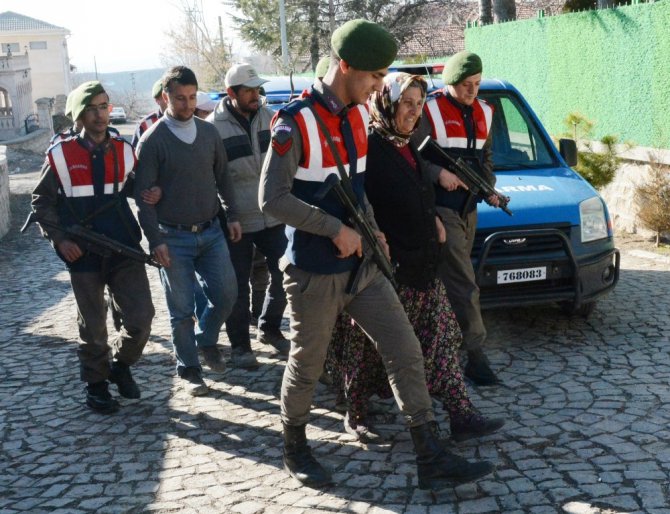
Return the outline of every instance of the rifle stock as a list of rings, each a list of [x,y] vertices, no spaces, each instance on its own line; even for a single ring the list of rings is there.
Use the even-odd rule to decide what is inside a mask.
[[[510,201],[509,197],[501,194],[464,161],[461,157],[455,158],[451,156],[446,152],[428,135],[421,143],[418,148],[419,152],[430,161],[443,166],[456,174],[468,187],[471,193],[487,198],[493,195],[497,197],[499,203],[498,207],[511,216],[513,215],[512,211],[507,207]]]
[[[161,267],[150,255],[103,235],[79,225],[72,225],[67,227],[63,227],[58,224],[47,221],[37,220],[33,211],[28,216],[20,231],[22,234],[33,223],[37,222],[44,227],[59,230],[66,234],[69,239],[71,239],[86,250],[101,256],[105,257],[117,255],[159,268]]]

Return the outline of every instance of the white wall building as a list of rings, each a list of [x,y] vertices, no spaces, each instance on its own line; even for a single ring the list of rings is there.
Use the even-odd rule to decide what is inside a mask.
[[[27,54],[30,65],[30,72],[32,79],[32,104],[41,97],[54,98],[58,95],[67,95],[72,89],[67,39],[70,34],[69,30],[33,18],[9,11],[0,13],[0,55],[19,57]]]

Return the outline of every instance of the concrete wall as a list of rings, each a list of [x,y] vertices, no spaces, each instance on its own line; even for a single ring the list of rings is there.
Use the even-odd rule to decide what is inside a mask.
[[[45,155],[44,154],[49,146],[49,142],[54,133],[48,129],[41,128],[29,134],[10,140],[2,142],[5,146],[14,150],[39,154]]]
[[[10,224],[10,196],[9,187],[8,164],[6,154],[6,147],[0,145],[0,239],[8,232]]]
[[[655,233],[641,225],[637,215],[639,208],[635,198],[636,187],[647,181],[650,169],[648,162],[651,159],[666,166],[670,166],[670,151],[638,147],[624,154],[627,160],[618,168],[614,181],[599,191],[606,202],[612,219],[615,232],[624,233],[640,234],[646,237],[654,237]]]

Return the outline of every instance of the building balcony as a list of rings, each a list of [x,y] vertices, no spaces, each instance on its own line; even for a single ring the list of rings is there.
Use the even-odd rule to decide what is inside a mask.
[[[18,71],[25,70],[30,68],[28,54],[24,55],[16,55],[8,56],[4,55],[0,56],[0,71]]]

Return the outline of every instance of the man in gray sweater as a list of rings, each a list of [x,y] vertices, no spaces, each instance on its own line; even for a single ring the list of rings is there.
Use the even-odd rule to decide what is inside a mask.
[[[238,297],[232,312],[225,324],[232,350],[231,360],[232,366],[250,369],[257,368],[259,364],[251,349],[250,341],[249,282],[255,247],[266,256],[270,277],[270,283],[265,295],[265,302],[258,320],[258,342],[272,345],[279,354],[287,356],[290,344],[283,336],[280,327],[286,303],[286,296],[282,284],[284,276],[277,265],[286,248],[287,242],[284,232],[285,226],[273,216],[261,212],[257,201],[261,169],[270,141],[270,123],[274,114],[269,108],[261,105],[259,87],[267,81],[261,78],[250,64],[238,64],[231,67],[226,75],[227,94],[207,119],[217,128],[224,145],[239,207],[239,218],[243,231],[241,240],[230,245],[231,258],[237,277]]]
[[[208,388],[203,379],[197,349],[202,352],[206,362],[213,371],[224,371],[225,364],[216,345],[221,327],[230,313],[237,296],[237,285],[225,238],[217,216],[220,206],[220,195],[227,215],[230,241],[238,241],[241,236],[232,184],[227,169],[227,157],[216,129],[211,124],[194,117],[197,99],[197,79],[189,68],[177,66],[167,71],[163,78],[163,94],[168,106],[164,116],[143,135],[138,146],[137,183],[161,187],[162,199],[155,205],[146,204],[140,195],[136,196],[140,222],[156,259],[163,267],[160,271],[170,317],[178,373],[187,392],[194,396],[207,394]],[[197,279],[208,300],[207,307],[199,315],[197,331],[194,325],[194,290]],[[140,191],[146,187],[138,186]]]

